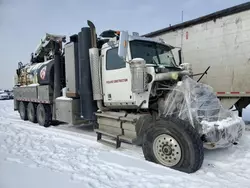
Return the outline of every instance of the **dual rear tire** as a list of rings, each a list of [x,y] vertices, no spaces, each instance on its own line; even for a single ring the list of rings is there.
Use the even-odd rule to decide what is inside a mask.
[[[37,111],[36,109],[37,114],[37,118],[38,124],[45,127],[49,127],[51,123],[52,119],[51,111],[51,107],[49,105],[39,104],[37,107]]]
[[[29,104],[28,102],[27,111],[28,120],[33,123],[37,123],[36,112],[36,104],[30,102]]]
[[[28,119],[27,110],[27,103],[21,101],[19,104],[19,108],[18,109],[20,116],[21,119],[25,121],[29,120]]]
[[[20,118],[25,121],[29,120],[29,121],[33,123],[37,123],[42,126],[47,127],[49,127],[52,121],[51,109],[50,105],[44,104],[38,104],[30,102],[29,103],[23,102],[21,101],[19,104],[19,110]]]

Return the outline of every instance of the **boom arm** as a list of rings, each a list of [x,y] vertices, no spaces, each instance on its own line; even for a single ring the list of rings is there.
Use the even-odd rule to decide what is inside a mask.
[[[48,57],[52,55],[53,55],[53,53],[52,51],[54,42],[55,42],[59,43],[61,47],[59,48],[62,48],[61,44],[66,41],[66,36],[62,35],[55,35],[47,33],[46,34],[43,38],[40,43],[37,47],[35,51],[34,56],[31,58],[35,58],[37,62],[41,61],[39,60],[44,61],[44,58]]]

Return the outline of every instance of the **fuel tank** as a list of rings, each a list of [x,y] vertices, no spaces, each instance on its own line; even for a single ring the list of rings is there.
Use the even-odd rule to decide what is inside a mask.
[[[53,73],[54,65],[54,60],[52,59],[42,63],[36,63],[31,65],[27,65],[18,71],[18,79],[19,85],[28,85],[32,84],[47,85],[53,85],[53,81],[54,71]]]

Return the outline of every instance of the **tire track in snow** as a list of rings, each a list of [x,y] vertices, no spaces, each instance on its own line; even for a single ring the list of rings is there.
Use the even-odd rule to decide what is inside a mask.
[[[240,187],[248,187],[250,182],[249,178],[250,170],[250,163],[248,159],[250,155],[248,150],[250,149],[249,144],[250,138],[248,134],[244,141],[239,145],[228,149],[206,152],[205,159],[202,169],[195,174],[189,175],[156,165],[147,162],[138,156],[129,158],[125,154],[120,151],[113,151],[99,143],[86,139],[75,134],[67,135],[64,131],[53,129],[47,129],[19,120],[17,113],[12,111],[12,104],[8,101],[4,103],[0,103],[0,149],[5,152],[32,160],[36,164],[28,167],[48,168],[59,173],[66,173],[71,175],[71,180],[81,182],[84,187],[139,187],[195,187],[235,187],[240,185]],[[124,163],[118,161],[125,161]]]
[[[94,148],[69,140],[59,140],[54,136],[40,133],[42,132],[31,131],[17,127],[13,128],[14,124],[2,124],[0,130],[1,137],[4,141],[1,145],[1,149],[2,149],[11,154],[18,155],[33,161],[36,165],[38,167],[48,168],[54,171],[71,174],[72,180],[75,181],[80,181],[90,187],[145,187],[145,185],[151,187],[156,184],[160,185],[164,183],[164,178],[155,176],[143,170],[131,168],[126,168],[118,165],[106,164],[106,162],[99,159],[98,156],[103,150]],[[115,181],[118,184],[114,184]]]

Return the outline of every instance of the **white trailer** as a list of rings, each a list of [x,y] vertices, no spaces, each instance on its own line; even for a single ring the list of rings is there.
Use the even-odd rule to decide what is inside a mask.
[[[155,38],[160,37],[169,44],[178,47],[182,47],[184,62],[192,64],[193,72],[195,74],[204,72],[209,66],[210,68],[205,76],[200,81],[213,87],[217,95],[221,100],[224,107],[229,108],[235,105],[241,117],[242,109],[245,108],[250,102],[250,46],[250,2],[226,9],[189,21],[146,34],[143,36]],[[200,76],[196,76],[195,79],[199,79]]]

